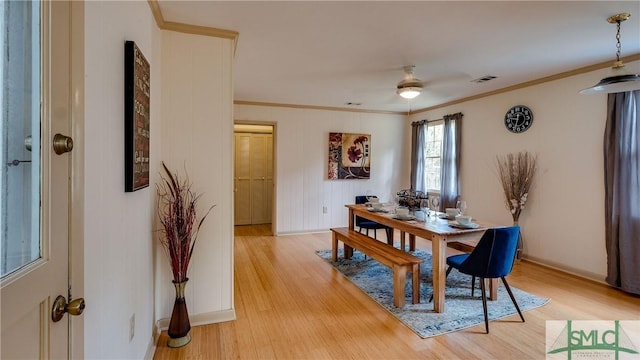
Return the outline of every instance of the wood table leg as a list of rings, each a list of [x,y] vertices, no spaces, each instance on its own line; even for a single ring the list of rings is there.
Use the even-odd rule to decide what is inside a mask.
[[[416,240],[416,236],[413,234],[409,234],[409,251],[413,252],[414,250],[415,252]]]
[[[499,283],[497,278],[493,278],[495,279],[489,279],[489,290],[490,288],[489,295],[489,299],[492,300],[498,300],[498,289]]]
[[[332,262],[337,262],[338,244],[338,239],[335,232],[333,230],[332,233]]]
[[[350,230],[354,230],[354,214],[353,209],[349,208],[349,219],[348,217],[349,223],[348,227]]]
[[[412,303],[417,305],[420,301],[420,264],[414,264],[412,267]]]
[[[400,249],[404,251],[405,251],[405,240],[406,236],[404,235],[407,234],[403,231],[400,231]]]
[[[433,281],[434,311],[441,313],[445,311],[445,288],[446,274],[445,270],[446,256],[446,239],[439,235],[435,234],[432,237],[432,255],[433,253],[432,261],[433,273],[432,277]]]
[[[344,244],[344,259],[350,259],[353,255],[353,248],[350,246],[346,244]]]

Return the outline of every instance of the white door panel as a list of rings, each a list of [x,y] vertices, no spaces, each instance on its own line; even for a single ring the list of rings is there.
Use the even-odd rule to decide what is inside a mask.
[[[273,134],[236,132],[235,137],[235,225],[264,224],[272,222],[273,191]]]
[[[12,67],[15,60],[9,58],[19,53],[19,44],[4,42],[3,73],[16,77],[11,81],[3,81],[2,98],[8,109],[3,109],[2,114],[15,113],[17,102],[6,102],[5,99],[21,92],[25,98],[21,103],[32,102],[24,109],[37,109],[25,112],[24,116],[13,116],[3,120],[3,124],[11,124],[3,128],[2,142],[10,147],[16,139],[23,141],[13,145],[15,151],[24,146],[24,137],[30,135],[32,140],[31,151],[19,153],[19,161],[30,161],[11,166],[13,154],[2,152],[2,178],[8,186],[14,171],[20,171],[30,182],[16,183],[10,188],[2,186],[2,229],[16,227],[16,231],[2,231],[3,252],[1,308],[1,358],[58,359],[69,358],[69,316],[65,315],[60,322],[51,321],[52,302],[59,295],[67,297],[69,292],[68,257],[69,225],[69,199],[71,154],[54,154],[52,140],[55,133],[71,134],[69,88],[70,36],[70,2],[2,2],[3,33],[8,34],[29,30],[31,35],[23,37],[22,51],[23,63],[36,64],[28,71],[22,71],[22,81]],[[17,27],[11,25],[16,12],[23,11],[32,15],[22,21],[27,26]],[[22,134],[16,129],[31,131]],[[15,259],[21,259],[16,268]],[[32,252],[24,256],[20,252]],[[15,208],[21,214],[16,216]]]

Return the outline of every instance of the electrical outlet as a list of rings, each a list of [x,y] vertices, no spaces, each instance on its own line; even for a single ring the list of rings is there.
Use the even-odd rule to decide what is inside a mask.
[[[326,206],[323,206],[322,210],[323,212],[323,214],[327,214],[328,211]]]
[[[129,335],[129,341],[130,343],[133,339],[135,334],[135,313],[130,317],[129,326],[130,324]]]

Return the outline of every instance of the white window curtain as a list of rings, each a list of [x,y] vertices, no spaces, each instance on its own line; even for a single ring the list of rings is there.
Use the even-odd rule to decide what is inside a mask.
[[[605,199],[605,239],[608,263],[606,281],[613,286],[634,294],[640,294],[640,90],[608,94],[608,107],[604,141]]]
[[[463,116],[462,112],[450,115],[445,115],[443,118],[444,122],[443,137],[442,159],[441,166],[441,180],[440,203],[442,209],[451,208],[455,207],[457,201],[459,196],[460,184],[459,178],[460,166],[461,130],[461,121]]]
[[[416,191],[421,191],[427,194],[425,172],[425,143],[428,123],[427,120],[417,121],[412,123],[412,139],[411,162],[411,190]]]

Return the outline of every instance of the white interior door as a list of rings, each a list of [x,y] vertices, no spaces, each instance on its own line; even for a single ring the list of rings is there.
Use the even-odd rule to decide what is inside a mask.
[[[0,231],[2,260],[1,325],[1,358],[56,359],[69,357],[69,315],[56,322],[52,320],[52,306],[57,296],[70,297],[69,280],[69,250],[70,153],[56,154],[53,149],[54,134],[71,134],[70,111],[70,2],[32,2],[10,1],[0,3],[2,24],[3,57],[0,61],[2,81],[2,135],[0,141],[2,152],[0,202],[1,206]],[[59,150],[71,145],[67,139],[60,137]]]
[[[250,134],[244,133],[237,133],[234,135],[235,141],[235,154],[234,158],[235,170],[234,178],[235,182],[234,199],[235,225],[246,225],[251,224],[251,184],[250,161],[251,139]]]
[[[251,224],[262,224],[271,223],[272,189],[273,180],[271,146],[272,148],[272,134],[252,134],[251,137],[251,201],[252,215]]]
[[[267,224],[272,222],[273,193],[273,133],[235,132],[235,225]]]

